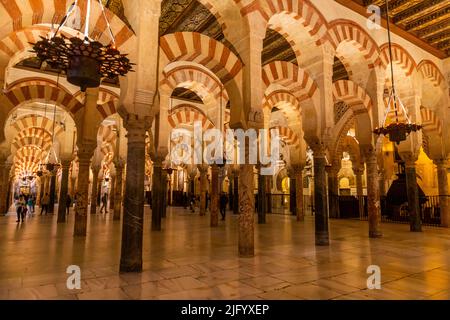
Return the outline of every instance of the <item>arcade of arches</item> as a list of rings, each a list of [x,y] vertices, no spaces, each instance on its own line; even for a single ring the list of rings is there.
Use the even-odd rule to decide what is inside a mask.
[[[350,250],[354,244],[341,242],[343,237],[356,235],[340,233],[341,229],[362,230],[365,246],[394,241],[400,231],[404,240],[425,248],[427,239],[437,235],[448,242],[450,234],[449,183],[447,179],[450,155],[450,58],[448,22],[431,21],[428,27],[413,26],[416,17],[409,8],[395,8],[397,25],[393,35],[393,60],[389,61],[386,28],[368,29],[366,18],[355,7],[383,1],[312,0],[118,0],[104,1],[118,48],[135,63],[134,72],[116,79],[105,79],[100,86],[85,92],[67,82],[64,75],[41,63],[33,55],[30,44],[49,33],[52,24],[60,20],[71,1],[3,0],[0,4],[0,248],[14,252],[14,241],[24,241],[24,254],[32,250],[41,252],[28,261],[47,260],[40,248],[30,249],[25,242],[43,232],[49,232],[46,241],[67,245],[64,250],[73,250],[73,259],[83,265],[89,257],[74,251],[99,243],[100,255],[115,266],[115,275],[165,268],[165,263],[177,270],[164,253],[179,232],[198,233],[205,237],[185,245],[193,251],[203,248],[202,256],[214,257],[222,242],[234,244],[223,252],[231,262],[256,259],[274,253],[275,249],[266,252],[262,243],[280,241],[301,260],[300,252],[323,252],[338,242],[342,245],[335,250]],[[280,156],[273,176],[261,175],[261,165],[239,164],[213,165],[175,164],[169,160],[174,142],[172,129],[193,133],[195,121],[201,121],[202,129],[278,129],[281,138]],[[371,132],[383,122],[390,87],[390,72],[392,62],[397,90],[412,120],[424,126],[420,132],[411,134],[406,141],[396,145]],[[106,26],[97,2],[93,1],[91,14],[91,38],[108,41]],[[15,202],[22,193],[35,200],[36,214],[16,224]],[[443,1],[418,1],[430,13],[450,6]],[[3,271],[7,261],[0,262],[0,297],[5,278],[23,277],[11,271]],[[66,34],[76,34],[83,27],[69,24],[62,29]],[[221,197],[227,198],[225,222],[220,220]],[[43,165],[51,157],[61,164],[50,171]],[[106,215],[100,212],[103,196],[106,195]],[[50,215],[38,215],[47,202]],[[69,266],[71,252],[60,253]],[[78,1],[82,13],[86,10],[85,1]],[[110,256],[104,242],[111,241]],[[57,267],[44,269],[57,274]],[[449,253],[443,259],[448,263]]]

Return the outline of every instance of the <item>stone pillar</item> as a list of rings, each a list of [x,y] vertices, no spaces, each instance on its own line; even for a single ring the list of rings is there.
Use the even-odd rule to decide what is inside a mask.
[[[242,257],[249,257],[254,256],[254,190],[254,178],[253,165],[247,164],[240,165],[239,180],[239,232],[238,230],[239,238],[238,240],[239,244],[239,255]],[[248,152],[248,148],[246,148],[246,152]]]
[[[8,190],[9,177],[11,167],[11,163],[9,163],[5,161],[1,161],[0,164],[0,215],[7,214],[8,212],[8,200],[9,194]]]
[[[61,181],[60,196],[59,194],[58,216],[57,221],[58,223],[62,223],[66,221],[66,201],[68,192],[69,178],[69,170],[71,161],[69,160],[62,160],[61,165],[62,163]]]
[[[93,175],[90,204],[90,213],[92,214],[96,214],[97,205],[98,191],[99,179],[98,181],[99,169],[101,169],[97,166],[92,166],[92,171]]]
[[[123,161],[120,159],[116,159],[115,162],[116,174],[114,192],[115,192],[114,199],[114,209],[113,220],[117,221],[121,219],[122,204],[122,200],[123,178]]]
[[[205,216],[206,214],[206,201],[207,201],[206,197],[208,186],[208,181],[207,177],[208,167],[205,165],[199,165],[198,167],[200,174],[200,216]]]
[[[166,170],[162,170],[162,200],[161,213],[161,217],[164,218],[166,217],[166,213],[168,204],[168,174]]]
[[[267,203],[266,186],[266,176],[261,174],[261,167],[259,167],[258,170],[258,224],[265,224],[266,222]]]
[[[75,209],[75,213],[74,236],[86,236],[87,222],[88,195],[89,189],[90,160],[93,152],[85,152],[81,151],[83,152],[78,152],[78,160],[79,164],[77,189],[76,198],[77,201]]]
[[[407,160],[409,161],[405,161],[405,166],[406,180],[408,203],[408,207],[410,218],[410,231],[415,232],[420,232],[422,231],[420,211],[419,196],[417,184],[417,178],[416,174],[415,161],[411,161]]]
[[[296,215],[297,208],[296,197],[296,177],[293,171],[294,170],[289,170],[289,190],[289,207],[291,214],[292,215]]]
[[[129,118],[124,121],[125,127],[127,131],[127,163],[125,185],[124,213],[123,217],[122,234],[122,240],[120,264],[120,272],[138,272],[142,271],[142,254],[143,232],[144,200],[145,157],[145,145],[146,133],[148,125],[146,121],[136,119],[134,115],[129,115]]]
[[[378,178],[377,159],[376,155],[374,151],[373,151],[366,154],[366,158],[367,192],[368,210],[369,232],[369,238],[378,238],[382,237],[381,226],[381,209],[380,205],[379,184]]]
[[[304,215],[303,194],[303,166],[299,165],[293,165],[292,168],[296,183],[296,195],[295,199],[296,203],[296,215],[297,221],[304,221],[305,213]]]
[[[314,188],[315,210],[315,243],[320,246],[329,245],[329,233],[327,205],[327,197],[326,190],[327,192],[326,171],[325,173],[326,163],[325,153],[323,149],[314,150],[313,156],[314,168]]]
[[[356,184],[356,191],[358,200],[359,208],[359,216],[361,220],[364,218],[364,208],[363,189],[363,185],[362,176],[364,172],[364,168],[360,167],[354,167],[353,170],[355,176]]]
[[[327,167],[328,179],[328,192],[329,214],[329,218],[340,218],[339,201],[339,185],[338,174],[340,169],[337,164],[332,165],[334,166]]]
[[[48,211],[51,215],[52,214],[54,213],[54,209],[56,196],[56,176],[57,170],[55,167],[54,169],[51,173],[50,180],[50,190],[49,194],[50,198],[50,202],[49,204]]]
[[[219,205],[219,167],[215,164],[214,163],[211,167],[211,217],[210,226],[213,227],[218,227]]]
[[[234,172],[233,175],[233,214],[239,214],[239,176],[238,172]]]
[[[448,228],[450,225],[450,219],[448,199],[448,181],[447,170],[448,166],[447,161],[443,160],[437,160],[439,161],[434,161],[437,168],[438,187],[439,193],[439,204],[440,210],[441,226]]]
[[[162,208],[163,204],[162,193],[163,186],[162,185],[163,181],[162,168],[162,161],[158,159],[153,161],[152,189],[152,230],[156,231],[160,231],[161,229]]]
[[[116,179],[115,174],[110,176],[110,186],[109,201],[109,206],[110,210],[114,210],[115,192],[115,181]]]

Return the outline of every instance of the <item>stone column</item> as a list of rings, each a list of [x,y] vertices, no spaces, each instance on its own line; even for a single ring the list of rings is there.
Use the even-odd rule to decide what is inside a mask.
[[[211,217],[210,226],[213,227],[217,227],[218,225],[219,207],[219,167],[215,164],[214,163],[211,167]]]
[[[325,151],[321,149],[316,149],[313,154],[314,170],[314,188],[315,210],[315,244],[321,246],[325,246],[329,245],[329,233],[327,205],[327,197],[326,190],[327,192],[326,171],[325,173],[326,164]]]
[[[239,214],[239,176],[238,172],[234,172],[233,175],[233,214]]]
[[[238,238],[239,246],[239,255],[242,257],[249,257],[254,256],[254,183],[254,178],[253,165],[247,164],[240,165],[239,180],[239,240]],[[248,152],[248,148],[246,148],[246,152]]]
[[[122,204],[122,200],[123,178],[123,167],[124,165],[122,160],[120,159],[116,159],[115,162],[116,174],[114,192],[115,192],[114,199],[114,209],[113,220],[117,221],[121,219]]]
[[[448,203],[448,178],[447,173],[448,165],[446,160],[439,160],[434,162],[437,167],[438,188],[439,192],[439,204],[440,210],[441,226],[448,228],[450,225],[449,204]]]
[[[265,224],[266,222],[267,203],[266,186],[266,176],[262,175],[261,172],[261,168],[259,165],[258,172],[258,224]]]
[[[162,200],[161,213],[161,217],[164,218],[166,217],[166,212],[168,204],[168,174],[166,170],[162,170]]]
[[[66,201],[68,192],[69,176],[69,170],[71,161],[69,160],[62,160],[61,162],[62,166],[61,179],[61,185],[59,199],[58,211],[58,215],[57,222],[60,223],[64,223],[66,220]]]
[[[327,167],[328,179],[328,184],[329,218],[340,218],[339,201],[339,185],[338,174],[340,169],[337,164],[332,165],[334,166]]]
[[[296,215],[297,210],[296,195],[297,194],[296,189],[296,177],[293,170],[291,168],[289,171],[288,169],[289,183],[289,209],[292,215]]]
[[[382,237],[381,226],[381,209],[380,205],[379,184],[378,179],[377,158],[374,150],[366,154],[366,158],[367,192],[368,210],[369,232],[369,238],[378,238]]]
[[[5,161],[1,161],[0,164],[0,215],[7,214],[9,208],[7,207],[9,194],[8,190],[9,176],[11,167],[11,163]]]
[[[162,193],[163,186],[162,185],[163,181],[162,170],[162,161],[156,158],[153,162],[152,188],[152,230],[156,231],[160,231],[161,229],[162,208],[163,204]]]
[[[356,191],[358,200],[359,208],[359,216],[361,220],[364,218],[364,208],[363,189],[363,185],[362,176],[364,172],[364,168],[360,167],[353,167],[353,171],[355,176],[356,184]]]
[[[415,232],[420,232],[422,231],[420,211],[419,196],[417,184],[417,178],[416,174],[415,161],[410,161],[408,159],[405,163],[406,183],[407,187],[408,207],[410,218],[410,231]]]
[[[292,166],[293,172],[294,177],[295,175],[296,187],[296,199],[295,197],[296,205],[296,215],[297,221],[304,221],[305,213],[304,215],[303,194],[303,166],[301,165],[294,165]]]
[[[82,150],[78,152],[78,160],[79,164],[77,189],[76,198],[77,201],[75,209],[75,213],[74,236],[86,236],[87,222],[88,195],[89,189],[90,160],[93,152],[86,151],[86,153]]]
[[[92,214],[96,214],[97,205],[98,191],[98,186],[99,182],[98,178],[100,166],[92,166],[92,170],[93,176],[91,194],[90,209],[90,213]]]
[[[204,165],[199,165],[198,167],[200,174],[200,216],[205,216],[206,214],[206,200],[207,202],[206,195],[208,187],[208,180],[207,178],[208,166]]]
[[[109,206],[110,210],[114,210],[115,192],[115,181],[116,179],[115,174],[110,176],[110,185],[109,202]]]
[[[127,163],[125,185],[124,214],[123,217],[121,255],[120,264],[120,272],[138,272],[142,271],[142,254],[143,232],[144,200],[145,157],[145,145],[146,133],[148,125],[146,121],[135,119],[138,117],[130,114],[124,123],[127,133]]]
[[[49,194],[50,198],[50,201],[48,209],[49,213],[52,214],[54,213],[54,209],[56,196],[56,178],[57,168],[53,168],[55,169],[51,172],[50,183],[50,190]]]

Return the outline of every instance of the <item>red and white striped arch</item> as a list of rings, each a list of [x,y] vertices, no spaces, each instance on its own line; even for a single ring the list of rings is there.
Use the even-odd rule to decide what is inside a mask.
[[[191,32],[178,32],[166,35],[160,38],[160,46],[163,52],[164,57],[168,62],[183,61],[188,61],[200,64],[204,66],[216,74],[223,83],[226,83],[235,77],[239,73],[242,68],[242,64],[238,57],[229,49],[221,43],[209,37],[199,33]],[[161,65],[165,65],[165,62],[161,62]]]
[[[25,146],[17,150],[14,156],[15,172],[17,174],[23,171],[28,171],[32,172],[36,171],[41,160],[43,155],[42,149],[36,146]]]
[[[17,80],[8,85],[6,90],[9,91],[13,90],[17,88],[33,86],[39,85],[42,86],[48,85],[46,86],[58,87],[67,92],[71,92],[69,90],[59,83],[51,79],[40,77],[26,77]],[[81,99],[77,99],[80,101],[81,103]]]
[[[393,61],[399,65],[405,71],[405,75],[408,76],[412,75],[416,68],[416,64],[414,60],[410,54],[404,48],[399,45],[394,43],[392,46],[392,57]],[[389,48],[387,43],[380,47],[380,57],[382,66],[386,68],[390,64],[389,55]]]
[[[281,138],[289,145],[292,146],[296,146],[299,144],[300,140],[298,136],[291,128],[287,127],[277,126],[275,126],[269,129],[277,129]]]
[[[301,119],[301,114],[300,105],[297,99],[291,92],[284,90],[276,90],[267,95],[264,96],[263,103],[263,108],[267,108],[269,112],[275,107],[279,108],[286,118],[293,121]]]
[[[422,60],[417,67],[417,70],[421,73],[424,78],[424,79],[428,79],[437,87],[444,83],[445,83],[445,78],[437,66],[432,61],[428,60]]]
[[[363,88],[358,85],[352,81],[346,80],[338,80],[333,85],[333,95],[334,101],[340,100],[345,102],[352,109],[354,113],[360,111],[366,111],[370,114],[372,107],[372,101],[370,97]]]
[[[172,128],[176,128],[184,124],[192,125],[196,121],[201,121],[203,130],[211,129],[214,128],[214,124],[210,121],[206,115],[205,115],[199,110],[193,106],[187,105],[181,105],[183,106],[176,107],[168,117],[168,121]]]
[[[307,72],[292,63],[281,61],[275,61],[265,66],[264,65],[262,74],[263,82],[266,88],[273,84],[279,84],[283,86],[297,97],[299,103],[312,97],[318,88],[317,85]]]
[[[330,22],[327,34],[319,41],[322,43],[328,42],[332,45],[334,49],[337,49],[342,42],[350,42],[354,44],[362,54],[367,61],[369,68],[371,68],[380,63],[379,50],[378,46],[371,36],[361,27],[357,24],[349,20],[341,19]]]
[[[35,115],[28,115],[18,119],[11,124],[9,130],[13,137],[18,136],[24,133],[31,135],[39,136],[43,133],[42,131],[49,133],[53,132],[53,121],[46,117]],[[59,138],[64,132],[64,128],[57,123],[55,123],[55,137]]]
[[[427,136],[436,136],[434,135],[442,136],[442,121],[437,117],[436,113],[431,110],[427,108],[422,106],[420,109],[423,131]]]
[[[11,145],[13,154],[17,150],[25,146],[29,145],[33,145],[38,147],[43,150],[47,150],[51,147],[52,143],[52,138],[51,133],[41,128],[31,127],[33,128],[28,128],[22,131],[17,135],[14,138]]]

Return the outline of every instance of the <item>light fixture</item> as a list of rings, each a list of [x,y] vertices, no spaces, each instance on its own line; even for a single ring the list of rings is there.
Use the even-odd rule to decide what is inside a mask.
[[[109,33],[112,43],[105,45],[89,38],[89,25],[91,9],[91,0],[87,0],[86,16],[85,23],[84,38],[74,37],[68,38],[61,34],[57,34],[66,23],[71,14],[73,14],[79,0],[75,0],[69,8],[56,31],[47,38],[41,37],[41,40],[33,44],[33,51],[42,62],[46,62],[51,67],[65,72],[69,83],[79,86],[83,93],[87,88],[98,87],[102,78],[114,78],[117,76],[124,76],[130,71],[132,71],[132,64],[126,56],[126,54],[121,54],[115,45],[115,40],[101,0],[99,2]]]
[[[406,110],[401,100],[397,94],[395,86],[393,66],[390,26],[389,5],[389,0],[386,0],[387,32],[388,30],[388,43],[391,74],[391,90],[389,94],[388,104],[382,126],[377,128],[373,131],[375,134],[388,136],[390,141],[398,144],[402,141],[406,140],[410,133],[419,131],[422,127],[422,126],[411,122]],[[395,116],[395,122],[387,124],[387,117],[392,110]],[[399,121],[399,110],[403,111],[406,121]]]

